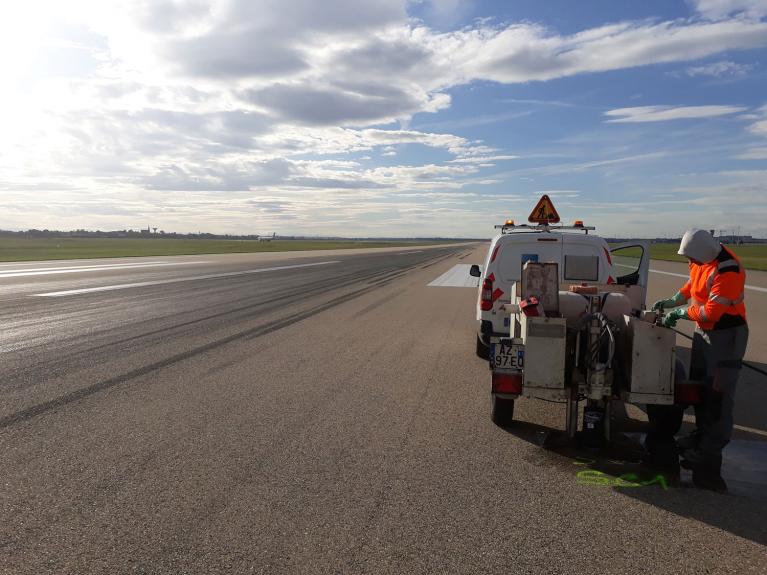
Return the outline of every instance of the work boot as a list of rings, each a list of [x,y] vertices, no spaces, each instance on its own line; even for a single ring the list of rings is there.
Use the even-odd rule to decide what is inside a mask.
[[[722,461],[721,456],[715,457],[707,456],[697,449],[688,449],[682,453],[681,467],[692,471],[692,476],[693,484],[700,489],[713,491],[722,494],[727,492],[727,485],[721,474],[721,467]]]
[[[692,479],[695,486],[700,489],[709,490],[721,494],[725,494],[728,490],[727,484],[718,471],[713,471],[693,470]]]

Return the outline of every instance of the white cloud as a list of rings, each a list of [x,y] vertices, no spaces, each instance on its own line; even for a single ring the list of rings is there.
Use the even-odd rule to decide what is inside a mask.
[[[169,213],[167,229],[219,198],[236,198],[199,222],[248,221],[231,215],[234,211],[258,209],[260,214],[300,216],[301,209],[354,190],[358,198],[375,198],[407,189],[446,192],[494,182],[482,173],[494,163],[517,157],[453,133],[405,129],[414,114],[442,111],[451,105],[449,89],[484,80],[510,85],[666,62],[687,62],[721,53],[767,45],[767,23],[744,17],[722,20],[712,3],[699,2],[699,9],[709,20],[620,22],[567,35],[535,23],[493,24],[486,20],[446,33],[424,22],[408,19],[408,0],[259,0],[69,0],[28,0],[5,8],[0,24],[0,89],[4,100],[0,112],[0,167],[6,191],[41,186],[79,203],[100,223],[117,221],[94,213],[90,196],[106,189],[120,191],[108,198],[126,214]],[[385,167],[322,162],[329,155],[377,152],[390,158],[402,144],[430,148],[425,165]],[[707,117],[738,112],[737,106],[627,108],[607,113],[611,121],[658,121],[675,117]],[[452,0],[430,0],[430,16],[445,23],[463,13],[466,5]],[[585,170],[615,162],[636,161],[626,157],[528,170]],[[512,114],[464,119],[464,128],[517,117]],[[756,135],[767,130],[760,115],[750,128]],[[755,14],[755,2],[743,3],[743,15]],[[460,121],[439,126],[446,132],[461,127]],[[448,157],[440,166],[433,151]],[[567,106],[564,102],[550,101],[546,105]],[[305,194],[300,203],[293,194]]]
[[[540,190],[542,191],[533,192],[533,195],[544,194],[552,196],[575,197],[580,195],[582,193],[578,190]]]
[[[458,163],[481,164],[490,162],[494,162],[520,159],[520,156],[514,155],[495,155],[493,156],[483,156],[461,157],[451,160],[451,163]]]
[[[767,160],[767,147],[754,147],[747,150],[740,154],[733,156],[734,159],[747,160]]]
[[[767,137],[767,104],[756,110],[753,114],[749,114],[747,118],[743,119],[752,120],[756,120],[747,128],[750,132],[758,136],[763,136]]]
[[[457,153],[470,146],[469,141],[464,138],[449,134],[431,133],[409,130],[397,130],[368,129],[358,132],[359,136],[366,141],[374,145],[384,145],[389,146],[393,144],[420,144],[431,147],[448,149]]]
[[[767,45],[767,23],[748,21],[702,22],[620,23],[590,29],[565,37],[532,22],[495,27],[484,22],[455,32],[441,33],[407,21],[404,0],[360,2],[341,0],[319,4],[310,0],[286,0],[279,3],[238,0],[201,3],[195,0],[142,3],[105,0],[79,12],[85,22],[109,41],[104,71],[174,89],[196,86],[206,96],[224,93],[229,99],[243,97],[242,106],[254,106],[284,121],[323,125],[364,125],[408,117],[417,112],[436,111],[450,105],[444,89],[478,80],[518,83],[667,62],[693,60],[721,52]]]
[[[512,25],[502,29],[477,29],[436,38],[436,42],[449,47],[449,52],[462,60],[454,63],[469,78],[491,80],[506,83],[516,83],[564,77],[586,72],[608,71],[652,64],[694,60],[729,50],[753,48],[767,44],[767,23],[742,20],[717,22],[663,22],[655,24],[626,22],[598,27],[569,36],[558,36],[539,26],[528,24]]]
[[[699,66],[690,67],[684,70],[685,74],[690,77],[706,76],[715,78],[732,77],[738,78],[743,77],[754,67],[749,64],[741,64],[729,61],[721,61]]]
[[[690,0],[695,9],[705,17],[710,19],[717,20],[733,15],[740,15],[752,18],[760,18],[767,14],[767,0]]]
[[[763,136],[767,136],[767,119],[763,119],[756,122],[749,127],[749,130],[753,133],[757,135]]]
[[[707,118],[728,115],[744,111],[746,107],[722,105],[710,105],[708,106],[681,106],[677,107],[665,106],[647,106],[616,109],[605,112],[604,115],[610,117],[607,123],[632,123],[657,122],[684,119],[692,119]]]

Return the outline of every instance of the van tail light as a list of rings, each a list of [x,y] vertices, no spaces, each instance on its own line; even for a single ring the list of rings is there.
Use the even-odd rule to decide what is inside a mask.
[[[522,393],[523,383],[523,378],[522,374],[500,373],[493,372],[492,375],[492,393],[518,394],[517,395]]]
[[[482,286],[480,306],[482,311],[491,311],[493,308],[493,280],[486,278],[483,282]]]

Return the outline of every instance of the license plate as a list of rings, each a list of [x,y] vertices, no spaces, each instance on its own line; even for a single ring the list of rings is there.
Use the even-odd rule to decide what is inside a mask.
[[[503,341],[492,345],[491,361],[493,368],[513,370],[522,370],[524,366],[524,346],[521,344],[515,344]]]

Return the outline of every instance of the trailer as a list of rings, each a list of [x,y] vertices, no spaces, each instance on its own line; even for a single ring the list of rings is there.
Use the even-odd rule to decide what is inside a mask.
[[[676,332],[662,326],[662,315],[645,309],[649,267],[649,242],[639,241],[611,247],[581,221],[562,226],[550,199],[545,195],[530,215],[529,224],[517,225],[511,220],[495,227],[501,231],[491,242],[484,268],[473,265],[470,274],[480,279],[477,312],[478,321],[477,354],[488,360],[491,376],[491,418],[497,425],[506,426],[513,422],[514,402],[521,397],[560,402],[567,404],[565,427],[570,438],[578,437],[586,445],[597,447],[610,437],[611,410],[621,402],[641,405],[647,411],[651,426],[659,436],[670,440],[680,428],[684,406],[697,402],[701,391],[697,384],[685,380],[684,367],[676,358]]]

